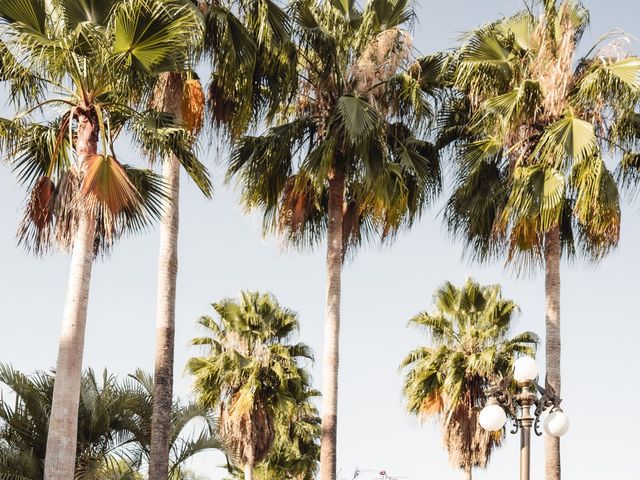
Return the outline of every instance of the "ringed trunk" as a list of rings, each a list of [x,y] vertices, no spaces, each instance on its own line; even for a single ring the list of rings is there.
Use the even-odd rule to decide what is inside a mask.
[[[149,478],[156,480],[167,480],[169,467],[169,442],[173,396],[173,385],[176,289],[178,262],[179,198],[179,186],[180,164],[177,158],[170,156],[163,161],[163,177],[168,194],[160,224],[160,234],[157,305],[156,349],[155,356],[153,402],[149,471]],[[180,118],[182,94],[182,81],[179,74],[164,73],[154,95],[154,102],[159,110],[172,113]]]
[[[560,396],[561,382],[560,366],[561,362],[560,311],[560,261],[561,249],[559,228],[557,227],[547,233],[545,240],[545,283],[546,313],[545,317],[546,337],[545,349],[546,359],[546,369],[549,383]],[[545,464],[546,480],[561,480],[560,439],[545,434]]]
[[[73,244],[71,261],[56,368],[53,397],[48,429],[44,473],[44,480],[68,480],[74,478],[80,392],[86,320],[92,264],[94,255],[95,221],[90,213],[81,211]],[[79,115],[76,151],[80,161],[84,155],[97,153],[97,128],[87,116]]]
[[[345,191],[345,182],[344,173],[340,171],[334,171],[329,180],[329,187],[327,259],[327,289],[325,329],[325,339],[323,365],[322,417],[320,466],[321,480],[336,480],[337,421],[338,389],[340,310],[341,294],[341,275],[343,256],[343,214]]]

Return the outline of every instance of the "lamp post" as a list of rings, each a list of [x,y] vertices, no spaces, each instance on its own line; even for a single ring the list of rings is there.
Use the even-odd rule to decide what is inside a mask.
[[[540,418],[543,412],[550,410],[544,421],[544,429],[547,434],[557,437],[564,435],[567,431],[569,426],[569,420],[560,407],[561,400],[547,381],[544,388],[535,381],[538,376],[538,367],[534,359],[530,357],[522,357],[515,361],[513,374],[496,382],[487,392],[488,398],[486,405],[479,414],[479,422],[484,429],[490,431],[497,431],[503,428],[507,419],[507,414],[505,410],[514,418],[514,427],[510,432],[514,434],[520,431],[520,480],[530,480],[530,453],[531,429],[538,436],[543,435],[539,430]],[[517,384],[519,390],[514,394],[508,389],[514,379]]]

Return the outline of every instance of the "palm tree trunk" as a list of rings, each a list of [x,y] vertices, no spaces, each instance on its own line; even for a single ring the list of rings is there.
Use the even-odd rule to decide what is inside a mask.
[[[244,466],[244,480],[253,480],[253,464],[247,462]]]
[[[545,243],[545,280],[546,314],[545,320],[546,330],[546,368],[548,380],[558,395],[560,395],[561,381],[560,369],[561,357],[560,313],[560,261],[561,249],[559,228],[556,228],[546,234]],[[545,468],[547,480],[560,480],[561,476],[560,449],[560,439],[545,434]]]
[[[173,155],[163,161],[163,175],[169,197],[165,203],[160,226],[159,266],[158,275],[156,344],[152,422],[149,470],[149,478],[156,480],[167,480],[169,467],[169,441],[173,396],[174,345],[175,329],[175,307],[178,264],[179,196],[180,162]],[[173,113],[179,117],[182,95],[182,81],[179,74],[164,73],[154,94],[154,102],[157,109]]]
[[[92,215],[87,212],[81,212],[74,240],[58,355],[51,412],[49,421],[44,476],[44,480],[68,480],[74,478],[76,452],[78,417],[86,320],[92,264],[94,253],[95,223]],[[97,129],[87,117],[81,115],[79,119],[76,149],[79,158],[97,152]]]
[[[472,468],[470,467],[466,469],[465,468],[464,474],[465,472],[465,480],[472,480]]]
[[[341,287],[341,274],[343,258],[343,217],[345,181],[343,171],[334,171],[329,181],[329,186],[327,264],[327,298],[325,326],[325,340],[323,366],[322,421],[320,467],[321,480],[336,480],[337,420],[338,392],[339,346]]]

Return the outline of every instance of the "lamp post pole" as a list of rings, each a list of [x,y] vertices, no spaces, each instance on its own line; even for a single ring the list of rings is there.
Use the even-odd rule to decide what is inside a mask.
[[[558,437],[566,433],[569,424],[568,419],[560,407],[561,400],[555,393],[552,387],[546,381],[544,388],[535,382],[538,374],[537,366],[532,358],[522,357],[516,361],[513,375],[500,379],[487,390],[488,399],[486,405],[480,413],[479,420],[482,427],[489,431],[498,431],[504,428],[508,412],[514,421],[514,427],[510,432],[514,434],[520,430],[520,480],[530,480],[530,465],[531,433],[532,429],[537,436],[543,435],[538,428],[542,412],[549,411],[544,423],[544,429],[547,434]],[[519,392],[513,395],[510,387],[515,379]]]
[[[530,391],[531,386],[531,382],[524,382],[519,384],[523,391],[518,395],[517,400],[521,407],[521,414],[518,420],[520,431],[520,480],[530,480],[530,457],[531,429],[534,424],[534,418],[531,412],[531,408],[537,398],[536,394]]]

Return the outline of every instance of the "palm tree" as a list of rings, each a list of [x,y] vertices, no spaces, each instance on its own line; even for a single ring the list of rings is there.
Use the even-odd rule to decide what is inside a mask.
[[[575,52],[588,23],[589,13],[578,1],[544,0],[541,10],[531,9],[483,26],[469,33],[461,46],[446,59],[446,85],[451,89],[441,117],[441,146],[453,143],[456,153],[457,179],[446,209],[446,220],[452,232],[462,238],[472,256],[482,260],[504,256],[521,271],[538,265],[545,269],[546,323],[545,351],[548,380],[555,390],[560,393],[560,265],[562,256],[572,257],[578,248],[590,260],[598,260],[616,246],[619,238],[620,212],[618,187],[604,160],[605,155],[623,158],[623,166],[633,171],[634,147],[639,137],[635,111],[640,103],[640,58],[627,55],[624,37],[608,34],[584,57],[576,60]],[[546,474],[548,480],[560,479],[560,439],[546,436]]]
[[[197,163],[190,146],[190,139],[167,116],[152,112],[138,112],[131,105],[145,102],[145,93],[159,70],[173,67],[180,57],[185,38],[192,34],[191,24],[181,13],[184,7],[158,0],[116,0],[103,2],[26,0],[19,2],[3,2],[0,9],[2,23],[0,79],[9,82],[15,103],[26,105],[12,121],[2,120],[3,149],[14,165],[20,179],[31,192],[18,238],[38,252],[46,251],[55,239],[59,245],[73,250],[57,366],[57,378],[50,422],[45,478],[49,480],[72,478],[85,325],[92,261],[96,254],[107,249],[123,232],[140,230],[160,214],[163,190],[160,180],[150,172],[120,165],[114,151],[114,140],[123,129],[132,132],[134,140],[148,153],[172,151],[186,163]],[[55,117],[39,123],[32,117],[36,110]],[[56,110],[43,112],[47,106],[56,106]]]
[[[163,179],[168,188],[160,223],[159,267],[158,272],[156,348],[155,354],[153,427],[151,431],[151,453],[149,471],[151,477],[160,480],[166,480],[171,473],[169,469],[169,449],[173,395],[175,316],[178,264],[179,200],[180,169],[182,165],[191,176],[207,198],[211,197],[211,185],[205,168],[197,162],[182,163],[174,152],[167,152],[161,162]],[[184,64],[181,71],[165,72],[161,74],[153,91],[152,103],[157,110],[170,113],[188,133],[195,137],[202,128],[204,112],[204,93],[197,76]],[[197,33],[185,45],[185,49],[192,50],[191,57],[195,57],[195,50],[203,38],[201,34],[202,26],[198,10],[186,9],[182,12],[188,19]]]
[[[403,391],[409,412],[423,419],[436,416],[442,424],[444,446],[448,449],[450,462],[457,468],[464,470],[466,478],[471,480],[473,467],[485,468],[494,447],[499,446],[502,440],[502,433],[493,434],[482,429],[478,422],[479,411],[485,400],[485,390],[491,382],[502,376],[510,374],[515,355],[533,355],[538,340],[535,334],[527,332],[509,338],[509,330],[517,307],[515,303],[501,297],[501,289],[498,285],[483,286],[470,279],[460,289],[447,281],[435,291],[433,311],[419,313],[409,323],[425,330],[435,344],[415,349],[403,360],[401,367],[405,372]]]
[[[280,410],[300,398],[310,382],[304,367],[299,362],[303,359],[313,359],[309,348],[302,343],[292,344],[288,343],[298,328],[298,321],[295,313],[279,305],[273,296],[256,292],[241,292],[239,301],[227,299],[212,305],[220,319],[216,320],[208,316],[201,317],[199,323],[206,331],[205,336],[193,339],[192,344],[206,346],[208,350],[205,356],[191,358],[186,366],[194,378],[194,387],[201,405],[219,409],[222,435],[234,460],[243,467],[245,480],[253,480],[254,466],[265,459],[271,450],[276,434],[276,418]]]
[[[241,184],[245,206],[263,211],[265,232],[276,231],[290,244],[304,247],[313,246],[327,236],[327,291],[322,394],[321,479],[335,480],[341,285],[342,265],[348,253],[365,241],[376,236],[389,240],[402,226],[410,226],[440,189],[440,172],[437,152],[433,145],[418,138],[428,129],[431,110],[428,97],[423,90],[430,82],[417,80],[421,70],[425,77],[434,70],[431,63],[412,64],[411,37],[407,30],[414,15],[406,0],[375,0],[359,11],[354,1],[337,2],[302,0],[293,3],[292,45],[289,57],[296,70],[291,87],[280,89],[288,93],[275,112],[269,111],[265,121],[272,126],[262,135],[240,137],[234,144],[228,176]]]
[[[130,393],[117,384],[115,377],[104,372],[100,383],[93,370],[86,370],[82,378],[78,418],[77,449],[73,457],[75,471],[73,479],[92,479],[100,473],[108,472],[123,474],[132,469],[123,460],[133,453],[133,435],[128,429],[127,411],[132,399]],[[0,477],[39,480],[43,478],[48,425],[54,389],[54,376],[42,372],[27,376],[6,365],[0,365],[0,380],[15,396],[14,402],[8,402],[3,399],[0,403]]]
[[[209,109],[213,123],[234,135],[247,128],[250,118],[246,112],[252,112],[254,82],[247,81],[264,70],[263,59],[272,58],[272,39],[276,31],[278,41],[287,36],[282,22],[286,15],[274,2],[240,1],[227,2],[192,0],[190,10],[184,13],[192,16],[198,24],[193,27],[197,33],[187,47],[193,60],[205,58],[211,61],[213,70],[209,90]],[[174,357],[175,315],[178,263],[179,204],[180,162],[170,152],[163,160],[163,178],[170,189],[160,224],[160,241],[157,304],[157,318],[154,407],[150,474],[154,479],[163,480],[167,478],[168,444],[173,381]],[[184,70],[164,73],[154,89],[153,102],[157,109],[172,113],[195,136],[200,130],[204,121],[205,96],[197,76],[193,72]],[[205,181],[196,182],[207,198],[211,196],[211,186],[204,176]],[[224,96],[233,96],[237,100],[232,103],[224,100]],[[263,6],[267,12],[266,18],[262,16]],[[270,69],[279,62],[269,62]],[[272,92],[279,92],[280,88],[273,88]],[[194,172],[202,177],[204,172]]]
[[[81,480],[138,480],[142,478],[139,471],[149,459],[152,401],[152,377],[139,369],[128,381],[120,381],[105,371],[100,380],[90,368],[83,373],[78,414],[78,431],[74,478]],[[54,375],[41,372],[28,376],[6,365],[0,365],[0,381],[16,396],[13,402],[0,400],[0,478],[22,478],[32,480],[41,480],[43,476],[48,424],[54,389]],[[186,460],[203,451],[222,448],[217,436],[211,413],[194,403],[184,404],[177,400],[173,402],[170,448],[170,479],[181,480]],[[203,420],[205,425],[189,433],[195,420]]]

